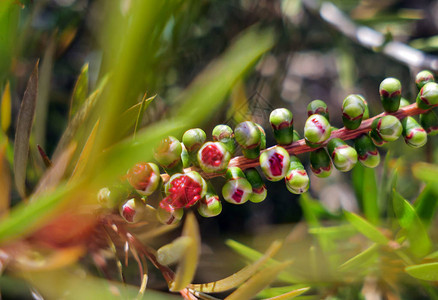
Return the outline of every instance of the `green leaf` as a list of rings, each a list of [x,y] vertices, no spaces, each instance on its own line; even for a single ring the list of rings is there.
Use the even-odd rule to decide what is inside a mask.
[[[429,183],[438,183],[438,165],[421,162],[420,162],[413,165],[412,170],[415,177],[424,182]]]
[[[345,225],[336,226],[324,227],[317,227],[311,228],[307,231],[311,234],[325,236],[326,238],[333,239],[346,239],[356,234],[357,233],[356,229],[349,224],[345,224]]]
[[[36,104],[38,89],[38,67],[39,63],[37,62],[29,79],[20,108],[15,136],[14,149],[14,178],[17,189],[21,197],[26,198],[26,192],[25,183],[26,177],[26,172],[29,150],[29,142],[33,120],[35,115]]]
[[[88,94],[89,82],[88,70],[89,66],[87,62],[82,68],[80,73],[75,84],[70,103],[69,119],[72,119],[73,117],[84,103],[87,98]]]
[[[437,210],[438,206],[438,194],[434,184],[427,184],[422,191],[415,201],[414,206],[416,213],[423,223],[423,224],[426,229],[430,226]]]
[[[275,287],[267,288],[260,292],[257,296],[257,297],[265,299],[266,298],[271,298],[279,296],[281,296],[290,292],[294,292],[300,290],[308,290],[309,288],[304,284],[294,284],[294,285]]]
[[[295,289],[297,290],[292,290],[281,295],[280,295],[266,299],[267,300],[283,300],[292,299],[300,295],[301,295],[311,289],[309,288],[311,287],[303,287],[305,288]]]
[[[438,281],[438,262],[434,262],[436,263],[431,263],[415,265],[409,266],[405,268],[405,272],[406,272],[413,277],[419,279],[429,281]]]
[[[378,244],[374,244],[371,246],[357,255],[351,258],[347,261],[338,267],[341,272],[346,271],[353,271],[357,272],[359,270],[365,270],[367,269],[363,266],[370,262],[374,261],[377,257]]]
[[[407,237],[409,240],[409,248],[415,256],[420,257],[427,255],[430,251],[432,246],[430,238],[421,221],[413,208],[408,201],[404,199],[401,195],[394,190],[393,193],[393,205],[396,217],[401,227],[405,229],[407,233]]]
[[[346,218],[355,228],[369,239],[374,242],[378,244],[382,244],[385,245],[389,242],[389,239],[376,227],[363,218],[353,213],[345,211],[344,213],[346,217]]]
[[[361,173],[360,179],[355,181],[361,181],[355,185],[360,189],[357,192],[360,196],[362,206],[364,214],[367,220],[373,224],[377,225],[379,222],[379,215],[378,196],[378,192],[376,176],[375,169],[367,168],[359,164],[356,164],[354,175]]]
[[[11,120],[11,99],[10,84],[8,80],[2,95],[0,111],[1,115],[0,114],[1,125],[2,131],[6,134],[10,126]]]
[[[6,159],[6,154],[7,142],[0,142],[0,199],[0,216],[5,216],[9,209],[10,204],[11,200],[11,180],[10,171],[8,163]]]

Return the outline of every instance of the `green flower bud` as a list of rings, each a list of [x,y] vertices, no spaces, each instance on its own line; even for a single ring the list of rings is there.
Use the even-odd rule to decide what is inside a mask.
[[[143,218],[145,211],[145,204],[139,199],[135,198],[131,198],[123,203],[120,207],[119,210],[120,214],[126,222],[131,223],[135,223],[139,221]]]
[[[320,148],[310,152],[310,165],[311,169],[315,175],[316,176],[322,178],[328,177],[331,173],[332,169],[332,164],[331,160],[329,156],[324,148]]]
[[[192,206],[205,196],[207,189],[207,185],[204,179],[196,171],[192,171],[185,174],[178,173],[173,175],[165,185],[165,193],[167,197],[163,199],[160,203],[160,207],[170,212],[176,209],[183,208],[187,208]]]
[[[310,181],[307,173],[299,159],[295,156],[290,157],[291,161],[290,166],[285,178],[286,186],[288,190],[292,193],[297,194],[302,194],[308,190],[310,185]]]
[[[113,195],[114,193],[107,187],[103,187],[105,188],[100,189],[97,196],[98,203],[104,208],[113,208],[116,203],[116,199],[118,199]]]
[[[199,150],[201,146],[205,143],[206,139],[206,134],[202,129],[198,128],[193,128],[195,129],[190,129],[186,131],[183,135],[182,140],[184,145],[189,153],[193,153]]]
[[[245,178],[245,175],[243,171],[238,167],[229,167],[227,170],[225,177],[228,180],[241,178]]]
[[[231,156],[224,145],[220,142],[206,142],[199,150],[197,156],[198,163],[204,172],[209,173],[216,173],[224,171],[227,167],[231,158]]]
[[[169,225],[178,223],[182,218],[184,213],[183,209],[175,209],[171,211],[170,212],[165,209],[158,207],[157,210],[157,219],[163,224],[165,224]]]
[[[427,70],[423,70],[418,73],[417,74],[415,78],[415,83],[419,91],[421,89],[426,83],[433,82],[435,81],[434,76],[431,72]]]
[[[242,147],[242,151],[245,157],[252,159],[258,158],[260,154],[261,134],[259,129],[256,124],[250,121],[244,121],[246,122],[239,123],[234,130],[236,142]]]
[[[142,162],[137,164],[127,172],[127,179],[130,185],[140,194],[144,196],[148,196],[152,194],[158,187],[161,180],[160,172],[158,166],[153,163],[148,163]]]
[[[317,148],[321,146],[330,136],[331,132],[331,127],[329,123],[326,118],[317,114],[315,114],[310,116],[307,120],[305,124],[304,131],[304,135],[306,143],[311,147]]]
[[[233,130],[227,125],[221,124],[214,127],[212,134],[214,142],[215,141],[217,141],[223,143],[224,145],[230,153],[232,155],[234,154],[236,147],[235,143]]]
[[[240,178],[228,180],[225,184],[222,189],[222,194],[225,200],[230,203],[235,204],[242,204],[248,201],[252,193],[252,189],[251,185],[246,178]]]
[[[382,117],[375,119],[372,124],[372,133],[376,133],[381,139],[387,142],[391,142],[397,140],[401,134],[403,129],[399,119],[391,115],[387,115]]]
[[[293,115],[288,109],[284,108],[278,108],[271,112],[269,120],[274,133],[274,136],[278,144],[283,145],[290,145],[293,141]]]
[[[301,139],[300,135],[299,134],[295,129],[293,132],[293,142],[296,142]]]
[[[255,123],[258,128],[260,131],[261,135],[260,150],[262,150],[266,149],[266,135],[265,131],[262,126],[256,123]]]
[[[363,166],[371,168],[375,168],[380,162],[380,155],[376,147],[373,143],[370,137],[366,134],[363,134],[354,140],[355,144],[355,148],[357,152],[359,161]]]
[[[179,140],[172,136],[169,136],[162,140],[156,150],[155,149],[154,157],[162,167],[172,174],[172,173],[181,172],[182,170],[182,163],[181,158],[182,148],[181,144]]]
[[[267,190],[262,178],[258,171],[254,168],[250,168],[246,170],[245,169],[245,174],[248,181],[251,184],[252,188],[252,193],[249,199],[251,202],[256,203],[262,202],[266,198],[267,194]]]
[[[332,138],[328,143],[327,148],[332,158],[334,166],[341,172],[345,172],[349,171],[356,165],[358,158],[357,152],[354,148],[350,146],[344,141],[338,138]]]
[[[190,167],[190,163],[192,159],[191,159],[189,154],[186,148],[182,142],[181,144],[182,148],[181,159],[183,167],[183,168],[187,168]]]
[[[399,80],[395,78],[385,78],[381,83],[379,88],[379,92],[383,107],[386,112],[394,112],[399,109],[401,94],[401,88],[402,90],[401,84]]]
[[[309,117],[314,114],[318,114],[324,116],[329,122],[329,115],[328,108],[325,102],[321,100],[314,100],[310,102],[307,107],[307,111],[308,117]]]
[[[401,96],[400,103],[400,108],[410,105],[410,103],[406,98],[402,97]]]
[[[200,215],[207,218],[216,216],[220,214],[222,210],[222,205],[218,195],[214,193],[207,192],[206,196],[199,201],[198,212]]]
[[[260,157],[260,165],[264,174],[268,180],[273,181],[278,181],[284,178],[289,168],[290,162],[290,157],[288,152],[283,148],[279,146],[276,146],[262,153]]]
[[[401,121],[403,128],[402,134],[405,140],[406,144],[414,148],[418,148],[426,144],[427,140],[427,134],[425,130],[421,127],[413,117],[408,116]]]
[[[383,140],[379,133],[375,130],[372,130],[370,133],[370,137],[375,146],[381,147],[382,146],[388,142],[384,140]]]
[[[424,128],[428,135],[433,136],[437,134],[438,134],[438,116],[436,113],[436,109],[432,109],[427,112],[423,114],[420,115],[420,123],[423,128]]]
[[[417,96],[416,101],[418,107],[422,109],[428,109],[432,106],[438,104],[438,84],[434,82],[427,82],[421,89]]]
[[[342,117],[344,125],[346,128],[351,130],[356,129],[359,127],[362,121],[365,110],[365,106],[364,101],[359,95],[349,95],[344,99],[342,107],[343,116]]]
[[[363,101],[364,107],[365,107],[364,112],[362,119],[363,120],[365,120],[369,118],[369,112],[368,103],[362,95],[357,94],[356,96]]]

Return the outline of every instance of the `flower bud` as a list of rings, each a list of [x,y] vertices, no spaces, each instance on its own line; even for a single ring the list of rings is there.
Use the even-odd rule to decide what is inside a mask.
[[[242,147],[242,151],[245,157],[250,159],[254,159],[260,156],[261,133],[259,129],[256,124],[250,121],[244,121],[246,122],[239,123],[234,130],[236,142]]]
[[[238,167],[231,167],[227,168],[227,171],[225,175],[225,178],[228,180],[242,178],[246,178],[244,172]]]
[[[222,205],[218,195],[214,193],[208,192],[207,192],[206,196],[199,201],[198,212],[201,216],[206,217],[212,217],[216,216],[220,214],[222,210]]]
[[[329,122],[329,115],[328,108],[325,102],[321,100],[314,100],[310,102],[307,107],[307,111],[308,117],[309,117],[314,114],[318,114],[324,116]]]
[[[326,148],[319,148],[314,151],[310,152],[310,165],[311,169],[315,175],[316,176],[322,178],[328,177],[331,173],[332,169],[332,163],[330,158],[325,149]]]
[[[274,133],[274,136],[278,144],[283,145],[287,145],[293,143],[293,115],[288,109],[284,108],[278,108],[271,112],[269,120]]]
[[[418,107],[422,109],[428,109],[433,106],[437,104],[438,104],[438,84],[434,82],[427,82],[421,89],[417,96],[416,101]]]
[[[252,193],[249,199],[251,202],[256,203],[262,202],[266,198],[267,194],[267,190],[262,178],[258,171],[254,168],[250,168],[246,170],[245,169],[245,174],[248,181],[251,184],[252,188]]]
[[[288,152],[283,148],[279,146],[276,146],[262,153],[260,157],[260,165],[264,174],[268,180],[273,181],[278,181],[282,179],[286,176],[286,172],[288,171],[290,163],[290,157]]]
[[[140,194],[144,196],[148,196],[152,194],[158,187],[161,180],[159,168],[156,164],[152,163],[141,162],[137,164],[127,172],[127,179],[130,185]]]
[[[160,203],[160,207],[170,212],[176,209],[181,208],[187,208],[192,206],[205,196],[207,189],[207,185],[204,179],[196,171],[192,171],[185,174],[178,173],[173,175],[165,185],[165,193],[167,197],[163,199]]]
[[[224,145],[220,142],[206,142],[199,150],[197,156],[198,163],[204,172],[209,173],[216,173],[224,171],[226,169],[231,158],[231,156]]]
[[[364,110],[364,114],[363,115],[362,120],[365,120],[369,118],[369,112],[368,103],[362,95],[357,94],[358,98],[362,100],[365,108]]]
[[[120,214],[126,222],[131,223],[135,223],[139,221],[143,218],[145,211],[145,205],[142,201],[142,200],[135,198],[131,198],[123,203],[120,207],[119,210]]]
[[[401,134],[403,129],[399,119],[394,116],[390,115],[385,115],[374,120],[371,126],[372,128],[372,135],[374,133],[384,141],[389,142],[395,141],[399,138]],[[373,135],[371,136],[373,139]]]
[[[370,134],[369,134],[371,139],[375,146],[381,147],[382,146],[388,142],[384,140],[383,140],[379,133],[375,130],[371,130]]]
[[[168,136],[162,140],[156,150],[155,149],[154,157],[162,167],[166,169],[166,171],[171,174],[182,171],[182,163],[181,158],[182,148],[181,144],[179,140],[172,136]]]
[[[217,141],[223,143],[226,148],[230,153],[232,155],[234,154],[236,147],[235,143],[233,130],[227,125],[221,124],[214,127],[212,134],[214,142],[215,141]]]
[[[172,225],[170,224],[175,224],[177,223],[182,219],[184,212],[182,208],[178,209],[175,209],[171,211],[167,211],[167,210],[160,207],[158,207],[157,210],[157,217],[159,221],[163,224]]]
[[[331,132],[331,127],[329,123],[326,118],[321,115],[315,114],[310,116],[307,120],[305,124],[304,131],[304,135],[306,143],[311,147],[316,148],[320,147],[330,136]]]
[[[435,81],[434,76],[431,72],[427,70],[423,70],[418,73],[417,74],[415,78],[415,83],[419,91],[421,89],[426,83],[433,82]]]
[[[437,134],[438,134],[438,116],[436,113],[436,109],[431,109],[425,113],[420,115],[420,123],[423,128],[424,128],[428,135],[433,136]]]
[[[310,181],[307,173],[299,159],[295,156],[290,157],[291,161],[290,166],[285,178],[286,184],[287,189],[292,193],[297,194],[301,194],[305,192],[309,189]]]
[[[345,172],[350,171],[354,167],[357,162],[358,158],[356,150],[350,146],[344,141],[339,138],[333,138],[328,142],[327,147],[328,151],[332,158],[334,166],[341,172]]]
[[[394,112],[399,109],[401,94],[401,88],[402,90],[401,84],[399,80],[395,78],[385,78],[381,83],[379,88],[379,92],[383,107],[386,112]]]
[[[348,129],[352,130],[357,129],[360,125],[362,121],[365,110],[365,106],[364,101],[359,95],[349,95],[344,99],[342,107],[342,111],[343,115],[342,117],[344,126]]]
[[[97,200],[101,207],[106,208],[112,208],[115,206],[117,198],[115,197],[114,196],[114,192],[109,189],[108,187],[105,187],[100,189],[97,196]]]
[[[421,147],[426,144],[427,140],[427,134],[425,130],[421,127],[413,117],[408,116],[401,121],[403,128],[402,134],[405,140],[406,144],[414,148],[418,148]]]
[[[239,178],[228,180],[225,184],[222,189],[222,194],[225,200],[230,203],[235,204],[242,204],[248,201],[252,193],[252,189],[251,185],[246,178]]]
[[[190,129],[188,130],[183,134],[182,141],[184,145],[189,153],[193,153],[199,150],[201,146],[205,143],[206,139],[206,134],[202,129],[198,128],[193,128],[195,129]]]
[[[354,140],[355,144],[355,148],[357,152],[359,161],[363,166],[371,168],[375,168],[380,162],[380,155],[376,147],[373,143],[370,137],[366,134],[363,134]]]
[[[181,145],[182,147],[181,160],[183,168],[187,168],[190,167],[190,164],[192,160],[186,148],[182,142]]]
[[[265,131],[262,126],[256,123],[255,123],[258,128],[260,131],[261,135],[260,150],[262,150],[266,149],[266,135]]]

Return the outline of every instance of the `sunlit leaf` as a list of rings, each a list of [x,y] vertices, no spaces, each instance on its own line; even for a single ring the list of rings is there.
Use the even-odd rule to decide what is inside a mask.
[[[277,296],[282,296],[291,292],[296,292],[300,290],[304,290],[307,289],[308,291],[308,287],[304,284],[293,284],[295,285],[283,286],[267,288],[260,292],[256,297],[263,298],[263,299],[267,298],[271,299]]]
[[[362,165],[358,164],[354,169],[353,173],[357,178],[360,172],[360,176],[355,180],[360,182],[355,184],[359,189],[357,192],[360,196],[362,206],[364,214],[367,220],[374,224],[378,224],[379,218],[378,196],[376,174],[375,169],[363,167]]]
[[[141,102],[134,105],[120,115],[118,122],[120,123],[119,132],[123,135],[129,132],[134,129],[135,134],[139,129],[140,125],[144,112],[152,101],[157,97],[155,96],[148,98],[143,98]]]
[[[351,271],[358,272],[358,270],[366,270],[366,269],[365,265],[377,258],[377,254],[378,246],[376,243],[371,246],[357,255],[351,258],[340,266],[339,265],[339,270],[342,271]]]
[[[409,266],[405,268],[405,271],[410,275],[418,279],[430,281],[438,281],[438,262],[434,262],[436,263],[431,263],[415,265]]]
[[[436,183],[438,182],[438,165],[421,162],[417,162],[419,163],[414,164],[412,168],[413,173],[416,178],[425,182]]]
[[[14,177],[16,186],[19,193],[23,198],[26,196],[25,179],[26,181],[26,172],[29,150],[29,142],[32,125],[35,114],[36,104],[38,89],[38,62],[37,62],[30,77],[24,94],[19,113],[15,137],[14,148]]]
[[[201,284],[192,284],[188,287],[196,291],[208,293],[223,292],[234,288],[238,286],[244,282],[249,278],[267,262],[280,248],[282,244],[278,241],[274,241],[270,246],[263,257],[262,257],[254,263],[244,268],[232,275],[224,279],[213,282]]]
[[[250,299],[256,295],[267,286],[276,279],[277,275],[289,265],[292,263],[290,262],[284,262],[276,266],[268,267],[261,270],[249,279],[243,284],[235,291],[227,297],[225,299],[229,300]]]
[[[304,287],[306,288],[295,289],[297,290],[292,290],[281,295],[280,295],[266,299],[267,300],[283,300],[292,299],[306,292],[311,288],[309,287]]]
[[[345,224],[347,225],[334,226],[324,227],[315,227],[311,228],[308,230],[310,234],[317,235],[323,235],[331,239],[345,239],[357,233],[356,229],[349,224]]]
[[[1,128],[5,134],[8,130],[10,126],[11,120],[11,98],[10,85],[9,81],[7,81],[1,100],[0,112],[1,112],[0,118],[1,122]]]
[[[146,92],[141,102],[141,105],[139,111],[138,109],[138,114],[136,118],[136,122],[134,128],[134,133],[133,135],[134,139],[137,132],[140,128],[144,113],[147,109],[150,104],[156,97],[156,95],[152,96],[153,97],[146,98],[147,96]]]
[[[248,99],[246,95],[245,87],[242,81],[240,79],[233,88],[230,97],[230,107],[227,113],[227,119],[232,119],[236,124],[248,120],[250,112],[249,109]]]
[[[360,232],[368,238],[374,242],[378,244],[387,244],[390,240],[376,227],[363,218],[353,213],[345,211],[344,213],[346,217],[347,220]]]
[[[174,291],[179,291],[187,287],[192,281],[194,277],[196,270],[198,261],[198,257],[200,253],[200,235],[198,225],[195,217],[193,213],[189,213],[186,218],[183,229],[182,236],[190,238],[192,242],[186,245],[185,253],[179,262],[175,275],[174,281],[170,283],[169,290]]]
[[[415,211],[408,201],[404,199],[401,195],[394,190],[393,195],[393,207],[399,223],[402,228],[406,229],[408,240],[409,238],[409,248],[412,252],[412,253],[418,257],[422,257],[429,253],[432,245],[429,236],[422,223]]]
[[[86,100],[88,95],[88,87],[89,83],[88,70],[89,66],[87,62],[82,68],[80,73],[75,84],[70,103],[69,119],[72,119],[73,117],[82,106]]]

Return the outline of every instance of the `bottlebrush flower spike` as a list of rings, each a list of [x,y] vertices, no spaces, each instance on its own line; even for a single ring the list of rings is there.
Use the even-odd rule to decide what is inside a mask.
[[[181,158],[182,150],[181,142],[176,138],[172,136],[168,136],[162,140],[157,148],[154,153],[154,157],[161,166],[166,169],[169,174],[177,173],[178,172],[182,172],[182,162]]]
[[[397,140],[401,134],[403,129],[399,119],[391,115],[388,115],[375,119],[372,124],[372,128],[371,137],[378,141],[377,147],[381,141],[387,142],[391,142]]]
[[[307,111],[308,117],[309,117],[314,114],[318,114],[324,116],[329,122],[329,114],[327,104],[323,101],[318,99],[310,102],[307,107]]]
[[[345,172],[350,171],[354,167],[357,162],[358,158],[356,150],[350,146],[344,141],[339,138],[333,138],[328,142],[327,147],[328,151],[332,158],[334,166],[341,172]]]
[[[421,89],[417,96],[416,101],[418,107],[422,109],[428,109],[432,106],[438,104],[438,84],[434,82],[427,82]]]
[[[258,158],[260,154],[261,137],[261,133],[259,129],[256,124],[250,121],[244,121],[246,122],[239,123],[236,127],[234,131],[235,139],[238,144],[242,147],[242,151],[245,157],[252,159]]]
[[[304,137],[306,142],[310,147],[317,148],[321,146],[325,141],[329,139],[331,132],[331,127],[327,119],[321,115],[315,114],[310,116],[307,120],[305,124],[304,131]]]
[[[395,78],[385,78],[381,83],[379,88],[379,92],[383,107],[386,112],[394,112],[399,109],[401,94],[401,88],[402,90],[401,84],[399,80]]]
[[[357,129],[360,125],[362,121],[365,110],[365,100],[361,96],[357,95],[349,95],[344,99],[342,107],[342,114],[343,112],[342,118],[344,126],[348,129],[352,130]]]
[[[227,126],[229,125],[220,124],[220,125],[215,126],[212,132],[213,140],[214,141],[223,143],[226,148],[230,153],[232,156],[234,153],[236,148],[234,136],[234,133],[231,127]]]
[[[408,116],[401,121],[403,128],[402,134],[407,145],[408,145],[414,148],[418,148],[421,147],[426,144],[427,140],[427,134],[425,130],[421,127],[413,117]]]
[[[269,118],[270,123],[273,130],[275,139],[279,145],[288,145],[292,143],[294,134],[293,133],[293,115],[288,109],[284,108],[279,108],[272,111]]]
[[[358,160],[363,166],[371,168],[375,168],[380,162],[380,155],[375,145],[371,139],[368,134],[364,134],[355,139],[355,148],[357,152],[358,156]]]
[[[126,222],[131,223],[135,223],[139,221],[143,218],[145,211],[145,205],[142,200],[135,198],[133,198],[126,201],[121,205],[119,210],[120,214]]]
[[[249,168],[244,172],[247,179],[251,185],[252,189],[252,193],[249,199],[252,203],[257,203],[261,202],[266,199],[267,194],[267,190],[262,178],[257,169],[253,168]]]
[[[430,82],[434,82],[435,81],[434,76],[431,72],[427,70],[423,70],[418,73],[417,74],[415,78],[415,83],[419,91],[426,83]]]
[[[231,156],[224,145],[220,142],[206,142],[199,150],[197,156],[198,163],[204,172],[209,173],[218,173],[224,171],[228,166]]]
[[[192,171],[185,174],[178,173],[173,175],[165,185],[165,193],[167,197],[163,199],[160,203],[160,207],[164,209],[169,212],[171,212],[176,209],[183,208],[187,208],[192,206],[196,204],[199,200],[205,196],[207,189],[207,185],[204,179],[196,171]]]
[[[285,178],[286,186],[288,190],[292,193],[297,194],[301,194],[307,191],[310,185],[310,181],[307,173],[299,159],[295,156],[291,156],[290,159],[291,161],[290,166]]]
[[[285,149],[280,146],[276,146],[262,153],[259,160],[263,172],[268,180],[273,181],[279,181],[285,177],[290,165],[290,155]]]
[[[310,152],[310,166],[312,171],[315,175],[316,176],[322,178],[328,177],[331,173],[332,169],[332,163],[330,158],[325,149],[326,148],[319,148],[314,151]]]
[[[137,164],[127,172],[127,179],[130,185],[140,194],[144,196],[148,196],[154,192],[158,187],[161,180],[159,168],[156,164],[152,163],[141,162]]]

